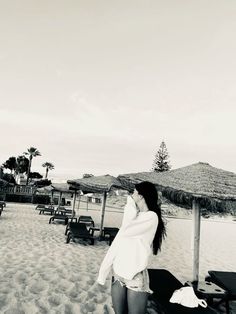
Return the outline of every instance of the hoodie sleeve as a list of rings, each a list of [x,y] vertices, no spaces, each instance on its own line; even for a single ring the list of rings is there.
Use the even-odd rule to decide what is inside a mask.
[[[124,213],[122,222],[121,227],[122,228],[129,224],[129,223],[137,217],[138,213],[138,211],[135,202],[131,196],[128,196],[127,198],[127,202],[124,208]]]
[[[113,241],[106,254],[104,258],[100,267],[99,274],[97,280],[98,283],[102,285],[104,285],[107,277],[111,269],[111,267],[115,258],[117,250],[117,242],[119,235],[119,231],[118,233]]]
[[[127,202],[124,208],[124,213],[121,227],[115,238],[112,243],[107,252],[100,267],[99,274],[97,280],[98,284],[104,285],[107,277],[110,271],[117,252],[117,248],[119,240],[119,238],[123,233],[122,234],[122,229],[129,225],[132,221],[136,219],[138,213],[135,202],[131,196],[127,196]]]
[[[121,228],[122,236],[133,237],[141,236],[153,229],[155,231],[158,225],[158,217],[154,212],[150,211],[144,213],[133,220],[128,224]]]

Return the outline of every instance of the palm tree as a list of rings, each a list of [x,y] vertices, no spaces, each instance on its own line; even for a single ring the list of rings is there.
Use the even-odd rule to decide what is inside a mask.
[[[31,147],[30,148],[26,150],[28,151],[23,153],[26,155],[29,155],[29,164],[27,174],[27,178],[26,185],[28,185],[30,170],[31,170],[31,166],[33,157],[41,156],[41,154],[38,150],[37,148]]]
[[[47,179],[48,173],[49,170],[53,170],[54,169],[54,165],[53,164],[49,162],[45,162],[45,163],[41,165],[44,167],[46,167],[45,179]]]

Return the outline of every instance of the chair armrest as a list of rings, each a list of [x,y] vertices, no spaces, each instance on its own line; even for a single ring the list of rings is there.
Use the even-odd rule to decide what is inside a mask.
[[[94,227],[90,227],[89,230],[90,235],[94,236]]]

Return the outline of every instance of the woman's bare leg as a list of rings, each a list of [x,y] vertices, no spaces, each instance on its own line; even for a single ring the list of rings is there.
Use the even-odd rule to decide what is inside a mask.
[[[111,291],[113,307],[116,314],[128,314],[127,307],[127,288],[121,284],[117,279],[114,283],[112,283]]]
[[[128,312],[130,314],[145,314],[146,312],[147,303],[148,297],[149,294],[146,292],[139,292],[129,289],[127,289],[127,294]]]

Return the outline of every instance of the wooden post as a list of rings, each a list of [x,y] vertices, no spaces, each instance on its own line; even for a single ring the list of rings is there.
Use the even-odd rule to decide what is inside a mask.
[[[199,279],[199,260],[200,242],[200,227],[201,215],[201,211],[199,203],[195,200],[194,199],[192,204],[193,216],[193,281],[196,281],[196,283]]]
[[[104,220],[105,210],[106,200],[107,196],[107,192],[104,192],[103,197],[101,208],[101,216],[100,231],[99,235],[100,239],[102,237],[103,229]]]
[[[80,193],[78,200],[78,204],[77,208],[79,211],[81,197],[81,195]]]
[[[54,196],[53,189],[51,192],[51,205],[54,205],[53,194]]]
[[[62,197],[62,192],[60,192],[59,200],[58,204],[58,208],[60,206]]]
[[[75,208],[76,197],[77,191],[75,190],[73,195],[73,199],[72,212],[72,217],[74,217],[76,213]]]

